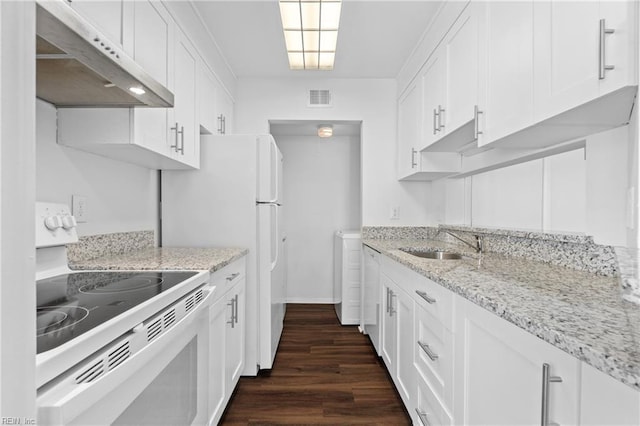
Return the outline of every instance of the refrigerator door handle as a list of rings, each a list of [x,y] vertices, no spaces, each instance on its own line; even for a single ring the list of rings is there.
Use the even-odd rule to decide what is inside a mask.
[[[272,241],[275,241],[275,257],[271,264],[271,272],[275,269],[279,259],[279,240],[278,242],[279,236],[279,207],[276,203],[269,205],[275,209],[275,234],[273,237]]]
[[[271,137],[270,142],[272,146],[274,159],[272,167],[275,171],[275,195],[272,202],[278,202],[279,198],[278,188],[279,184],[279,166],[278,149],[275,140]]]

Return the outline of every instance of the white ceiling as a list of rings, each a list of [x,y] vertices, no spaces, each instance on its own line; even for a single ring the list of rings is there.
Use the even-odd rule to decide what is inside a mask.
[[[196,9],[201,15],[236,77],[304,77],[353,78],[395,78],[406,60],[420,39],[440,3],[434,0],[343,0],[342,10],[334,71],[289,71],[277,0],[192,0]]]

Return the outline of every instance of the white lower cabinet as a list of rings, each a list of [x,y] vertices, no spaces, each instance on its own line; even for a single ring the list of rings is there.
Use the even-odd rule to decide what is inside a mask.
[[[218,423],[223,413],[244,368],[245,312],[245,294],[246,264],[243,258],[212,274],[211,285],[215,286],[216,298],[210,308],[209,316],[210,328],[209,400],[209,424],[214,425]]]
[[[460,349],[457,353],[456,366],[455,418],[457,423],[471,425],[500,425],[549,424],[574,425],[579,423],[579,391],[580,361],[529,333],[466,300],[460,300],[456,313],[456,346]]]
[[[381,315],[382,319],[381,355],[410,416],[416,425],[586,425],[640,425],[640,392],[599,371],[528,332],[486,310],[385,256],[380,256]]]

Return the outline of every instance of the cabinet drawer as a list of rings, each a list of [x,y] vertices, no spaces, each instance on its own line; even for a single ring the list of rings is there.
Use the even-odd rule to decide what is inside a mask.
[[[447,410],[443,407],[438,399],[431,390],[426,382],[418,378],[417,383],[417,388],[415,408],[411,413],[414,425],[433,426],[448,426],[453,424],[453,420]]]
[[[371,257],[375,262],[379,262],[379,259],[380,253],[373,249],[365,245],[363,245],[363,253],[365,257]]]
[[[432,321],[431,317],[425,309],[416,305],[415,313],[413,358],[415,367],[421,379],[427,382],[433,391],[446,407],[451,408],[453,404],[453,387],[454,341],[453,334],[440,323]]]
[[[246,275],[246,258],[244,257],[235,261],[215,272],[211,275],[210,286],[215,287],[214,294],[214,300],[216,300],[226,292],[230,288]]]
[[[385,256],[382,256],[381,265],[382,270],[402,289],[412,296],[418,306],[423,307],[432,321],[439,322],[448,330],[453,331],[453,319],[454,315],[453,304],[454,297],[451,291],[429,279]]]

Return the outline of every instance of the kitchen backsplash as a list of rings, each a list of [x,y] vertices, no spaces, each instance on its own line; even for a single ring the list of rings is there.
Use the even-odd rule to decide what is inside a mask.
[[[79,242],[75,244],[71,244],[67,246],[68,252],[68,257],[70,264],[102,257],[124,254],[128,252],[135,251],[155,246],[155,234],[151,229],[146,231],[138,231],[103,234],[79,237]]]

